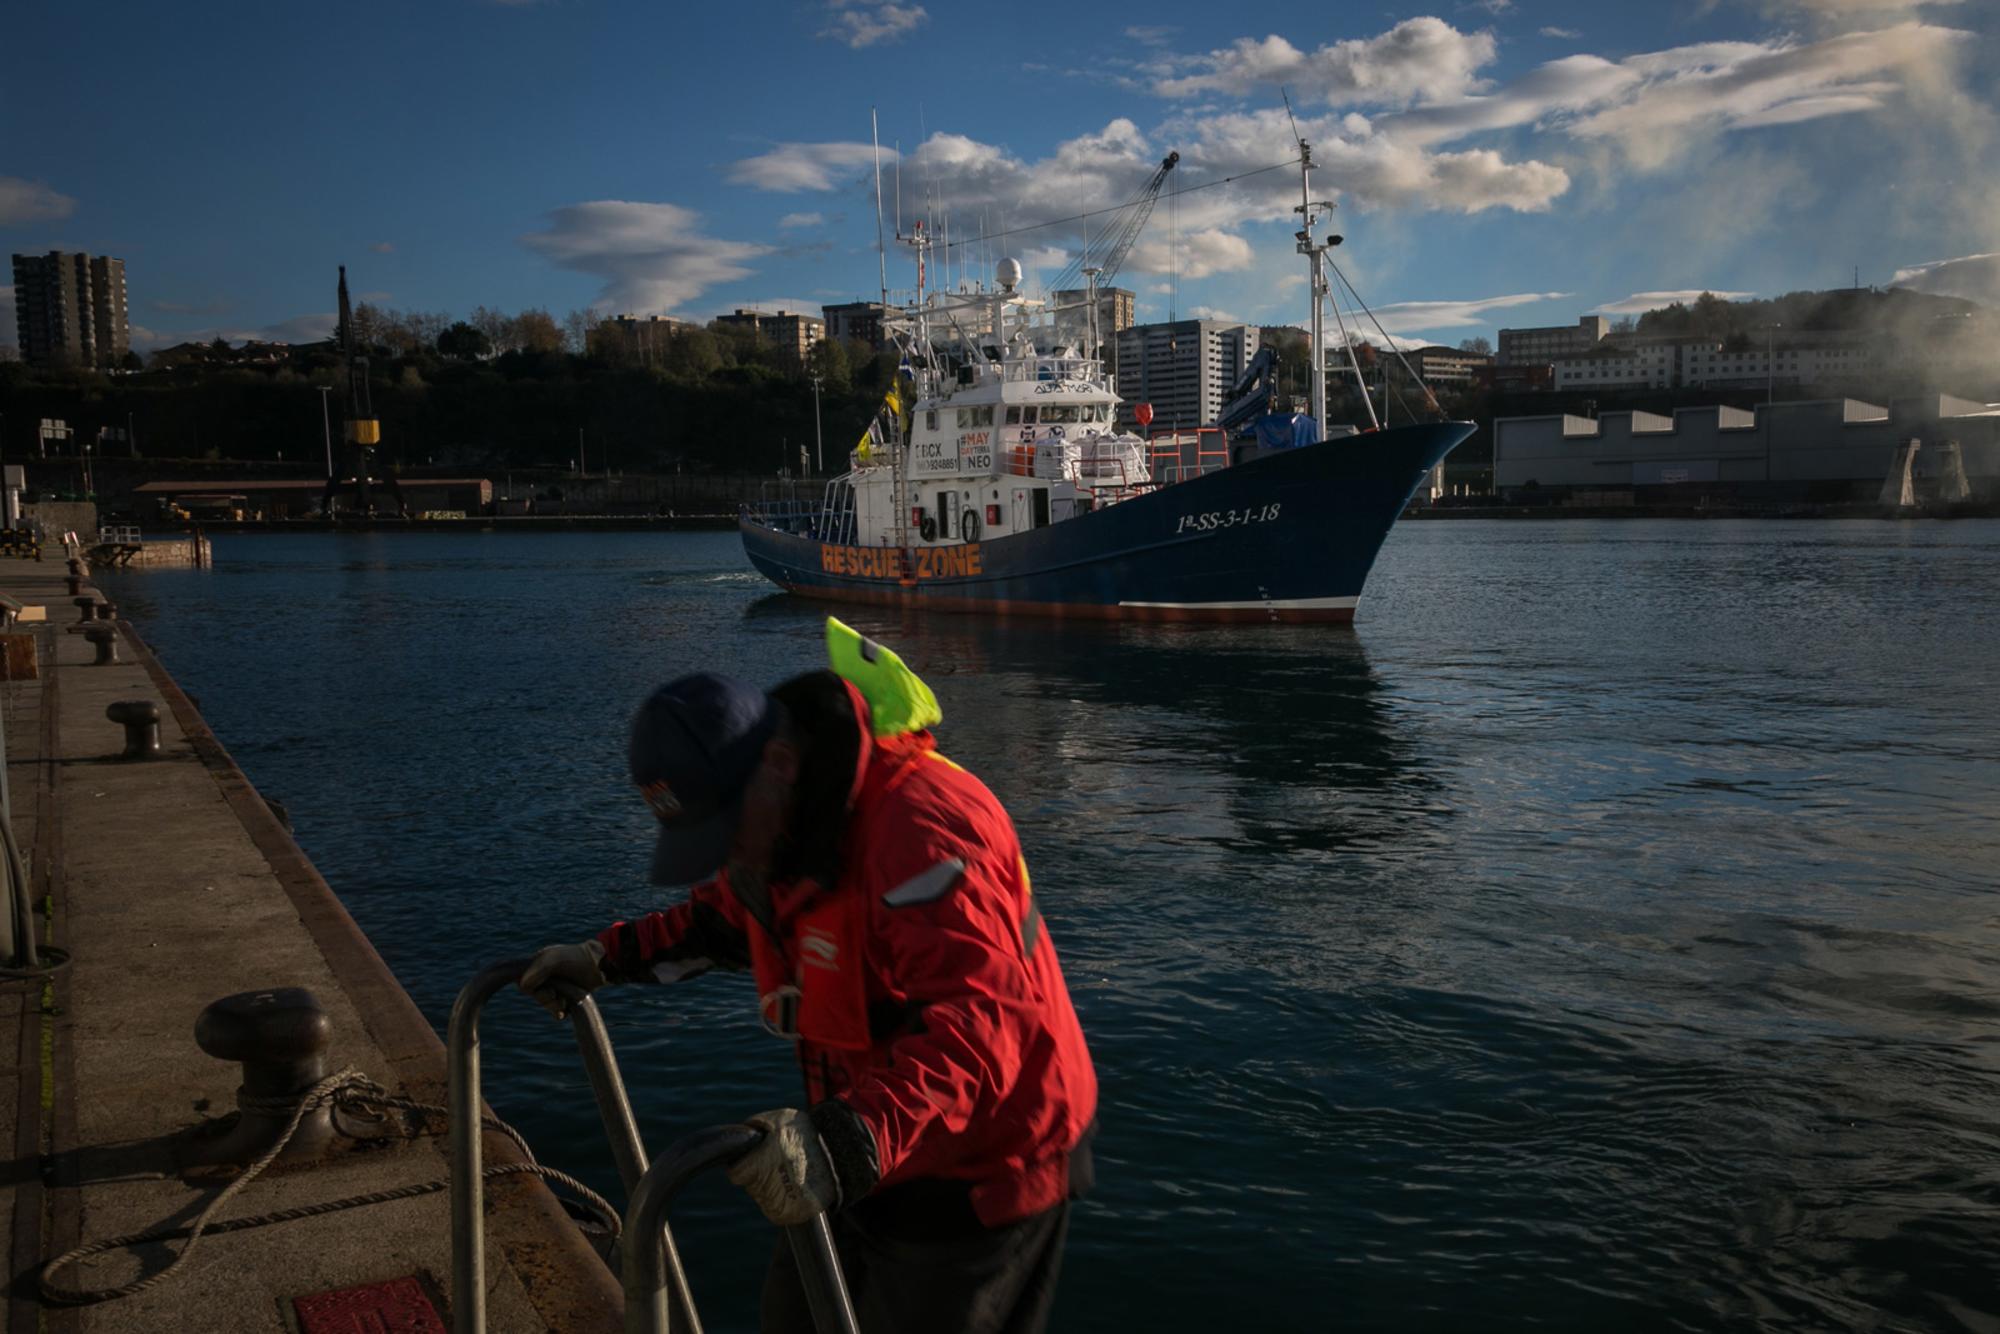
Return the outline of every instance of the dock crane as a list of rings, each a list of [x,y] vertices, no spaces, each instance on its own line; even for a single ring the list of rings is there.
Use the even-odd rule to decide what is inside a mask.
[[[1154,209],[1165,182],[1180,160],[1179,152],[1170,150],[1135,197],[1115,213],[1104,229],[1104,234],[1115,234],[1111,244],[1095,267],[1094,281],[1097,286],[1108,285],[1120,270]],[[1087,244],[1083,251],[1062,270],[1050,285],[1050,291],[1073,289],[1084,274],[1089,248]]]
[[[322,499],[322,511],[331,518],[334,502],[344,485],[353,492],[352,514],[365,519],[376,516],[376,502],[371,493],[370,458],[381,442],[380,423],[373,412],[369,386],[369,360],[354,326],[344,265],[339,267],[337,335],[346,390],[341,464],[352,461],[352,477],[343,481],[340,470],[330,464]],[[381,480],[384,489],[394,499],[397,517],[407,517],[407,507],[394,473]]]

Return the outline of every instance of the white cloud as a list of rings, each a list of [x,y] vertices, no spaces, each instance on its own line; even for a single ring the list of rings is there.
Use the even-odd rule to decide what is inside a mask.
[[[1570,126],[1577,137],[1613,139],[1638,166],[1662,166],[1689,134],[1722,129],[1745,129],[1878,109],[1894,96],[1948,79],[1960,48],[1973,34],[1911,21],[1878,31],[1848,33],[1811,43],[1723,44],[1683,48],[1623,62],[1646,81],[1630,100],[1595,111]]]
[[[832,20],[819,36],[841,40],[855,50],[883,42],[896,40],[909,34],[928,20],[928,12],[920,5],[901,5],[888,0],[831,0]]]
[[[846,182],[848,171],[874,165],[877,150],[873,144],[858,142],[829,142],[821,143],[781,143],[768,152],[732,163],[727,178],[734,183],[774,192],[829,191]],[[885,167],[894,162],[894,151],[883,149],[881,159]]]
[[[2000,251],[1925,263],[1898,270],[1891,280],[1891,286],[1938,295],[1958,297],[2000,307]]]
[[[1540,35],[1546,38],[1565,40],[1573,40],[1580,39],[1582,35],[1581,31],[1558,26],[1551,25],[1542,27],[1539,31]]]
[[[1803,13],[1817,18],[1835,20],[1909,14],[1928,7],[1960,3],[1960,0],[1764,0],[1762,8],[1777,13]]]
[[[604,281],[597,309],[645,314],[668,312],[717,285],[751,274],[750,261],[770,252],[770,246],[710,237],[700,231],[700,214],[673,204],[602,200],[581,203],[552,210],[548,229],[521,237],[522,243],[561,267],[587,273]]]
[[[1641,169],[1663,167],[1694,137],[1877,110],[1895,98],[1949,83],[1958,56],[1971,33],[1908,21],[1879,31],[1847,33],[1808,43],[1785,37],[1763,42],[1707,42],[1636,54],[1617,61],[1583,53],[1548,62],[1497,90],[1430,103],[1374,120],[1376,133],[1432,146],[1486,131],[1530,126],[1586,140],[1611,142]]]
[[[1204,304],[1190,307],[1187,313],[1188,318],[1217,321],[1239,324],[1250,323],[1237,315],[1208,305]]]
[[[1638,292],[1614,302],[1604,303],[1591,307],[1594,313],[1610,316],[1636,315],[1666,307],[1676,303],[1691,304],[1705,294],[1727,301],[1745,300],[1756,296],[1755,292],[1722,290],[1718,288],[1689,289]]]
[[[1129,25],[1124,30],[1124,36],[1146,46],[1162,46],[1179,28],[1175,25]]]
[[[42,182],[32,182],[14,177],[0,176],[0,226],[9,226],[65,219],[74,212],[76,201],[71,197],[61,194]]]
[[[1249,269],[1253,261],[1253,250],[1243,237],[1219,228],[1208,228],[1182,235],[1177,246],[1170,246],[1169,239],[1163,235],[1140,241],[1133,249],[1127,268],[1137,272],[1167,273],[1173,270],[1177,260],[1179,277],[1185,280],[1196,280],[1218,273]]]
[[[781,229],[788,229],[823,226],[825,219],[822,213],[815,211],[789,212],[780,218],[777,225]]]
[[[1510,161],[1493,148],[1443,152],[1431,148],[1422,137],[1381,131],[1384,123],[1353,114],[1301,119],[1299,132],[1311,142],[1320,174],[1314,180],[1335,185],[1343,196],[1367,204],[1474,213],[1497,207],[1527,212],[1544,211],[1569,188],[1570,177],[1564,168],[1540,161]],[[1183,156],[1194,157],[1216,174],[1225,175],[1269,165],[1290,140],[1290,123],[1282,107],[1203,116],[1185,125],[1185,132],[1198,136]],[[1296,176],[1272,172],[1246,187],[1265,218],[1289,218],[1297,197]],[[1239,215],[1244,207],[1233,191],[1218,191],[1224,207]]]
[[[1471,300],[1398,302],[1375,308],[1373,313],[1385,329],[1396,333],[1452,328],[1483,326],[1493,323],[1489,316],[1496,311],[1568,298],[1570,294],[1558,292],[1512,294]]]
[[[1409,18],[1374,38],[1341,40],[1304,53],[1283,37],[1241,38],[1229,46],[1183,62],[1194,72],[1158,80],[1151,88],[1165,97],[1184,98],[1216,93],[1239,95],[1286,85],[1331,104],[1403,105],[1419,100],[1464,95],[1479,86],[1475,72],[1495,59],[1496,40],[1491,32],[1463,33],[1436,17]]]

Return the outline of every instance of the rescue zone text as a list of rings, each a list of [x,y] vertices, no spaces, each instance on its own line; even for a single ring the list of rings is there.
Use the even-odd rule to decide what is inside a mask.
[[[893,547],[862,547],[822,544],[820,548],[821,569],[824,573],[887,579],[930,579],[978,576],[984,573],[980,543],[966,543],[947,547],[917,548],[909,552]]]

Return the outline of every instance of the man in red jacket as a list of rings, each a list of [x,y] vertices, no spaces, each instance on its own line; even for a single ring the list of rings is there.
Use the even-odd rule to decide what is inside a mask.
[[[750,1118],[766,1135],[729,1173],[775,1223],[791,1225],[829,1210],[857,1313],[866,1334],[1039,1331],[1046,1326],[1072,1198],[1089,1184],[1096,1076],[1009,817],[983,783],[938,753],[928,727],[938,716],[931,693],[886,650],[854,637],[862,658],[849,678],[817,671],[766,692],[711,673],[680,678],[655,692],[634,719],[630,772],[662,824],[652,870],[656,884],[694,884],[685,903],[537,954],[521,985],[560,1014],[559,982],[586,990],[612,982],[676,982],[716,967],[752,972],[763,1026],[793,1044],[805,1079],[807,1105]],[[778,1245],[764,1286],[763,1329],[772,1333],[813,1328],[788,1246]]]

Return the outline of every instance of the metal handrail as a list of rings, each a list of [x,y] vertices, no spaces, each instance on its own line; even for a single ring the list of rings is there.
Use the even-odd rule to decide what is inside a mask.
[[[703,1170],[735,1161],[760,1141],[764,1132],[747,1125],[723,1125],[694,1132],[669,1147],[645,1174],[631,1196],[626,1219],[627,1236],[666,1230],[666,1210],[683,1187]],[[785,1227],[801,1282],[818,1334],[858,1334],[858,1328],[826,1217],[820,1213],[809,1222]],[[653,1249],[633,1246],[624,1253],[625,1334],[669,1334],[668,1292],[671,1276]]]
[[[478,1020],[486,1002],[499,991],[518,982],[531,960],[518,958],[495,964],[478,973],[454,1001],[447,1028],[453,1322],[455,1334],[485,1334],[484,1224],[482,1114]],[[568,995],[568,1013],[619,1174],[629,1194],[637,1191],[648,1170],[647,1158],[602,1017],[587,994]],[[665,1222],[649,1233],[626,1233],[623,1242],[627,1258],[636,1253],[649,1255],[666,1277],[690,1334],[702,1334],[686,1276]],[[657,1244],[640,1244],[639,1237],[656,1237]]]

